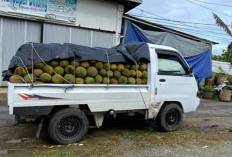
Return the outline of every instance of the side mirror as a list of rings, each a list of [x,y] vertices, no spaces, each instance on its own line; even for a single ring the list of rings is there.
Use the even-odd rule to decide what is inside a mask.
[[[189,74],[192,74],[193,72],[193,67],[190,67],[188,71],[189,71]]]

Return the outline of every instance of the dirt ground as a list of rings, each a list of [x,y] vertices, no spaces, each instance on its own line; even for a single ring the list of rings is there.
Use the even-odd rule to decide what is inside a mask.
[[[65,146],[57,145],[53,145],[49,140],[46,134],[46,129],[45,127],[39,140],[34,138],[37,127],[36,125],[30,124],[14,126],[14,117],[8,115],[8,109],[4,101],[0,102],[0,156],[19,157],[55,157],[98,156],[107,156],[111,157],[115,156],[130,157],[142,157],[146,156],[155,157],[153,156],[162,157],[170,156],[177,157],[217,157],[219,156],[230,157],[232,153],[232,103],[226,103],[209,100],[201,100],[201,104],[196,112],[187,114],[186,113],[182,127],[178,131],[165,133],[158,130],[158,128],[153,128],[146,124],[141,116],[131,117],[126,117],[122,116],[117,119],[108,119],[104,122],[104,126],[99,129],[90,129],[86,137],[81,142]]]

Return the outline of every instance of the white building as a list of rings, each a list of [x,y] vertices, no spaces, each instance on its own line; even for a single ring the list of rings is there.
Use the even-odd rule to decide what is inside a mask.
[[[122,24],[122,17],[124,13],[142,3],[142,0],[66,0],[62,1],[50,0],[19,0],[15,1],[9,0],[1,0],[0,3],[0,72],[7,69],[11,58],[19,47],[21,45],[28,42],[53,43],[65,43],[65,42],[89,46],[110,47],[114,46],[120,43],[121,30]],[[2,81],[2,77],[0,75],[0,85],[5,85],[6,83]]]

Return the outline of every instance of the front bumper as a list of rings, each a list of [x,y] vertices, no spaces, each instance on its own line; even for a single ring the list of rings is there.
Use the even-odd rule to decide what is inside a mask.
[[[193,107],[193,111],[196,111],[197,108],[200,104],[200,99],[197,97],[195,101],[195,105]]]

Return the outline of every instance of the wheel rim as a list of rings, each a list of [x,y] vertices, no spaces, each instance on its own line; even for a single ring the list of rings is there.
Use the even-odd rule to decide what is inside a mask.
[[[168,111],[166,117],[166,121],[169,126],[172,126],[178,123],[179,123],[179,114],[178,110],[174,109],[172,109]]]
[[[58,134],[62,137],[68,139],[72,138],[79,134],[81,130],[82,126],[81,122],[79,118],[75,116],[69,116],[71,117],[67,117],[63,119],[59,122],[58,129]]]

